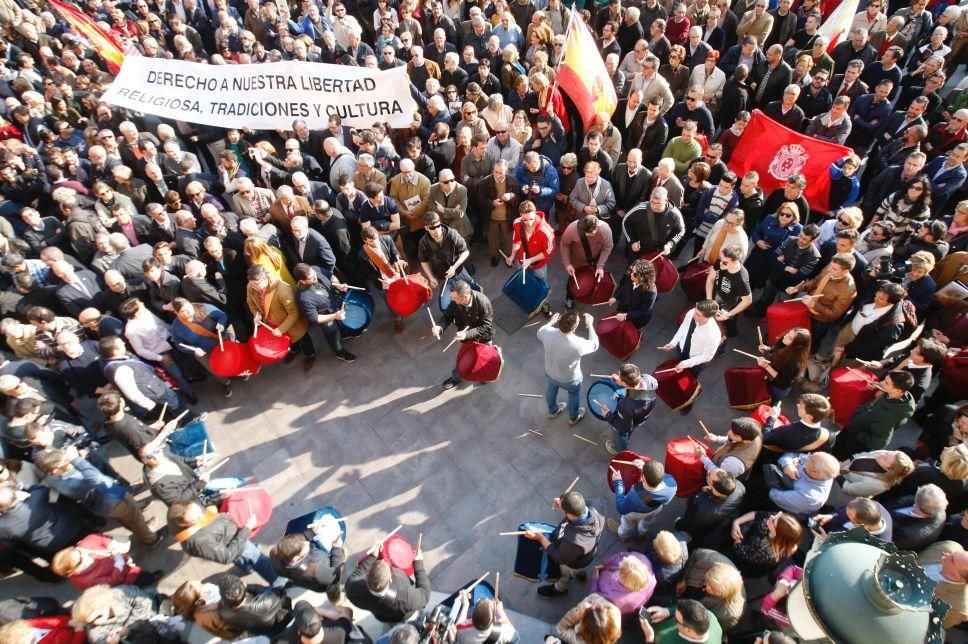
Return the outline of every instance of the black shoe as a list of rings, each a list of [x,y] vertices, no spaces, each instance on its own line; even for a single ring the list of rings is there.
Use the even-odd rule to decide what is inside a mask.
[[[306,372],[310,371],[314,365],[316,361],[316,355],[310,356],[305,358],[303,364],[303,371]]]
[[[476,274],[476,266],[471,262],[465,262],[464,267],[467,270],[468,274],[472,276]]]
[[[187,378],[188,383],[194,383],[201,382],[205,380],[206,380],[206,376],[192,376]]]
[[[454,388],[460,381],[455,379],[451,377],[446,380],[442,383],[442,387],[446,390]]]
[[[491,267],[495,267],[499,264],[499,259],[493,256],[490,260],[490,265]]]
[[[168,534],[167,530],[168,529],[164,527],[155,532],[156,538],[152,543],[145,545],[148,549],[152,550],[156,548],[162,544],[165,540]]]
[[[691,412],[693,405],[691,404],[679,410],[680,415],[686,416],[687,415]]]
[[[537,589],[537,593],[541,596],[550,598],[560,596],[567,594],[567,591],[558,590],[554,584],[547,584],[549,585],[542,586]]]
[[[576,577],[581,581],[587,581],[587,572],[584,570],[580,570],[576,572]]]
[[[297,353],[293,351],[290,351],[286,356],[283,361],[284,364],[289,364],[295,360],[297,356]]]
[[[185,396],[191,406],[196,406],[199,404],[199,400],[197,396],[193,394],[189,395],[185,394]]]
[[[359,338],[364,333],[361,331],[351,332],[343,331],[340,336],[342,340],[349,340]]]
[[[565,309],[569,311],[570,311],[574,310],[575,306],[574,300],[571,298],[567,298],[564,303]]]
[[[231,380],[223,384],[223,395],[226,399],[232,397],[233,391]]]
[[[336,354],[337,358],[346,362],[352,362],[356,360],[356,356],[345,350],[340,353]]]

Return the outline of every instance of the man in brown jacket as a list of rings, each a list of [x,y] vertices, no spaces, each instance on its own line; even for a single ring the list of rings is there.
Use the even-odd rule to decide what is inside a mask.
[[[835,254],[827,266],[813,279],[786,289],[787,293],[793,294],[799,291],[808,293],[801,301],[810,310],[812,320],[811,329],[813,352],[817,351],[827,333],[849,309],[857,294],[856,286],[850,273],[856,263],[852,254]]]
[[[923,566],[928,576],[938,583],[934,591],[935,595],[948,603],[950,607],[942,624],[947,630],[968,621],[968,555],[963,546],[954,541],[940,541],[923,550],[918,557],[918,563]]]
[[[290,352],[284,361],[289,364],[295,357],[295,351],[301,350],[304,356],[303,371],[310,371],[316,359],[315,347],[308,332],[308,322],[301,314],[293,289],[279,278],[271,276],[262,265],[254,265],[247,270],[246,300],[257,328],[262,325],[270,326],[272,335],[279,336],[287,333],[291,340]],[[266,332],[264,326],[262,332]]]
[[[280,186],[276,192],[277,200],[269,207],[269,213],[272,223],[281,231],[289,231],[291,227],[290,222],[295,216],[313,217],[314,213],[312,206],[305,196],[295,195],[294,190],[289,186]]]

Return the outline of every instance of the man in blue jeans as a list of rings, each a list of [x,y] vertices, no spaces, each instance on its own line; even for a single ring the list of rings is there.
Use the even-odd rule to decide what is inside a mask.
[[[550,418],[556,418],[567,406],[569,413],[569,423],[573,426],[583,419],[586,410],[579,406],[582,381],[580,362],[582,356],[592,353],[599,348],[599,340],[594,328],[594,318],[589,314],[583,314],[588,333],[588,340],[574,334],[579,324],[579,314],[570,310],[560,315],[554,314],[547,324],[538,329],[537,336],[544,346],[545,352],[545,370],[547,381],[545,397]],[[564,389],[568,394],[568,403],[557,403],[558,389]]]

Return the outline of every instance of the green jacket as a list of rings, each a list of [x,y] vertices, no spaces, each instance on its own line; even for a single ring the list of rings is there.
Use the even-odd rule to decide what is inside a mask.
[[[844,430],[848,435],[852,435],[855,441],[868,450],[883,449],[888,445],[896,428],[904,423],[913,415],[915,408],[915,401],[909,392],[905,392],[902,397],[895,399],[890,399],[885,396],[877,398],[855,412]]]
[[[690,644],[688,640],[683,639],[679,632],[675,618],[675,603],[669,608],[671,613],[669,618],[652,626],[655,633],[655,644]],[[710,627],[704,644],[721,644],[723,637],[722,629],[717,618],[707,608],[707,612],[710,622]]]

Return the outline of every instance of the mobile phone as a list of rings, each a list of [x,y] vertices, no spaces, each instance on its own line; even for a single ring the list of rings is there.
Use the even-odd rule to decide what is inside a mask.
[[[820,524],[813,518],[809,518],[807,522],[808,528],[812,529],[813,530],[820,530],[821,528]]]
[[[647,606],[644,605],[639,608],[638,615],[640,619],[651,623],[650,617],[647,611]]]

